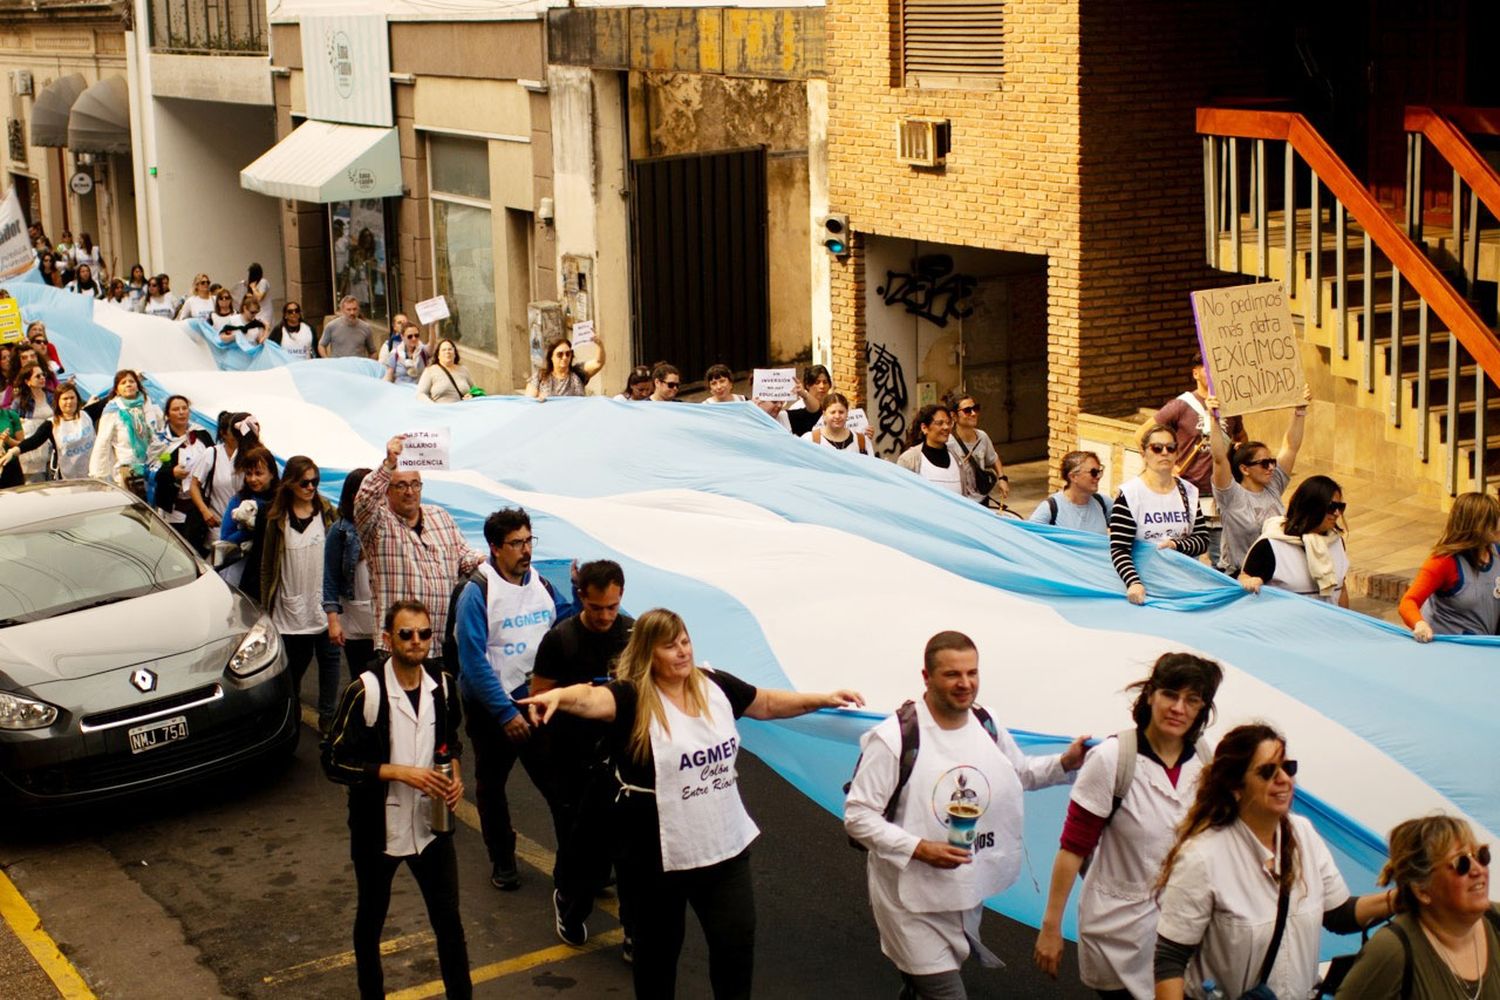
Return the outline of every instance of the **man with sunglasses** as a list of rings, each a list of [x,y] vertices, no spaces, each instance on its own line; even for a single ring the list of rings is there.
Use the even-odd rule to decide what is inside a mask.
[[[420,471],[397,469],[405,436],[397,435],[388,441],[385,461],[365,478],[354,500],[354,521],[370,570],[377,620],[398,600],[419,600],[428,608],[438,635],[445,635],[451,590],[484,560],[484,553],[469,547],[450,514],[440,506],[422,503],[423,487]]]
[[[1209,533],[1209,564],[1217,566],[1220,560],[1221,524],[1213,501],[1212,484],[1213,461],[1209,433],[1213,421],[1207,402],[1209,391],[1203,359],[1200,353],[1194,356],[1191,371],[1194,388],[1182,393],[1159,409],[1151,422],[1170,428],[1174,433],[1177,447],[1174,474],[1193,484],[1197,489]],[[1219,418],[1218,422],[1223,433],[1235,444],[1248,440],[1242,419],[1238,416]]]
[[[352,857],[358,889],[353,938],[359,993],[363,999],[385,996],[380,944],[394,874],[404,861],[420,886],[436,941],[446,996],[464,998],[473,995],[466,942],[459,910],[459,881],[451,831],[433,830],[434,805],[440,800],[452,809],[464,795],[459,760],[462,748],[458,731],[461,714],[455,683],[426,663],[434,630],[431,615],[419,601],[398,601],[385,612],[382,637],[392,656],[376,670],[366,671],[345,689],[332,729],[322,746],[322,766],[329,779],[347,786]],[[451,777],[436,767],[443,758],[451,762]]]
[[[652,370],[652,376],[654,384],[654,390],[649,398],[653,401],[677,401],[677,396],[681,383],[681,372],[673,365],[666,362],[660,362]]]
[[[520,884],[515,852],[516,834],[512,825],[506,789],[509,774],[518,758],[537,787],[550,802],[548,774],[525,714],[515,704],[516,699],[527,697],[536,656],[544,636],[557,621],[576,612],[575,602],[562,600],[549,582],[531,566],[536,542],[528,513],[519,508],[504,508],[488,516],[483,529],[491,556],[471,576],[458,599],[454,624],[468,733],[475,750],[476,797],[482,833],[492,867],[490,883],[500,890],[516,890]]]

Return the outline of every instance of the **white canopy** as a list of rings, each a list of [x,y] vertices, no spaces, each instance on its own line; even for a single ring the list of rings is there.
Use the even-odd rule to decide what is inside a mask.
[[[309,119],[240,173],[241,187],[273,197],[317,203],[399,196],[403,194],[397,129],[339,124]]]

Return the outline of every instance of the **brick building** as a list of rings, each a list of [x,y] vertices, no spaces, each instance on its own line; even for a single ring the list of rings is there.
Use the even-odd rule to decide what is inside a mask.
[[[1021,3],[967,2],[959,15],[928,0],[834,0],[826,10],[829,210],[847,214],[853,234],[849,254],[831,267],[832,363],[838,387],[864,399],[881,428],[880,449],[890,454],[921,400],[964,384],[984,406],[984,424],[1010,460],[1060,455],[1074,446],[1079,411],[1120,415],[1183,390],[1194,336],[1187,292],[1229,280],[1205,264],[1202,213],[1202,151],[1193,127],[1194,108],[1222,94],[1261,93],[1256,65],[1235,55],[1251,12],[1248,5]],[[903,163],[900,129],[928,131],[941,156],[937,166]]]

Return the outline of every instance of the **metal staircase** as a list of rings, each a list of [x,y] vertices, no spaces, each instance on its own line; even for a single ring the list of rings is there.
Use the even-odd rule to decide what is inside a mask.
[[[1205,238],[1209,263],[1218,269],[1283,281],[1304,337],[1304,364],[1326,425],[1304,448],[1323,467],[1350,469],[1420,494],[1450,497],[1500,480],[1500,342],[1484,315],[1494,316],[1494,298],[1478,307],[1469,297],[1484,288],[1484,270],[1491,262],[1500,279],[1500,234],[1490,243],[1463,201],[1500,209],[1500,180],[1452,123],[1439,114],[1409,116],[1412,153],[1409,182],[1413,192],[1422,190],[1423,165],[1432,159],[1452,169],[1455,179],[1453,225],[1424,239],[1421,199],[1408,196],[1408,219],[1394,221],[1301,114],[1209,108],[1198,111],[1198,132],[1204,137]]]

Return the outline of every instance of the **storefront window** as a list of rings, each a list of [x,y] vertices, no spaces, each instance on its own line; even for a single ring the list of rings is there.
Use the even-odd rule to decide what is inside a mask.
[[[493,355],[497,349],[492,228],[489,194],[487,146],[484,142],[436,135],[429,138],[436,290],[447,299],[451,316],[445,326],[445,332],[463,345]]]
[[[363,317],[375,323],[389,323],[391,308],[387,291],[387,234],[383,201],[379,199],[329,203],[329,212],[335,305],[346,295],[353,295],[359,302]]]

